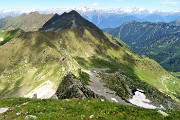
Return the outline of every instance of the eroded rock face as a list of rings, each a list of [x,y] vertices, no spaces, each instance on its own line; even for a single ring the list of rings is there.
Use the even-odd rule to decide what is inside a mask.
[[[96,94],[88,88],[82,84],[80,80],[78,80],[73,74],[69,74],[65,76],[59,86],[56,92],[57,93],[55,93],[59,100],[60,99],[64,99],[77,98],[81,99],[90,98],[103,98],[103,97]]]

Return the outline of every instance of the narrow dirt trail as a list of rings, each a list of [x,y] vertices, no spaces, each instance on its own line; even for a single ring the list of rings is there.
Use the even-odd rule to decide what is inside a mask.
[[[86,86],[90,89],[95,93],[99,95],[103,96],[108,100],[113,102],[126,104],[130,105],[130,104],[123,100],[121,97],[117,96],[115,91],[113,91],[106,87],[104,83],[102,83],[100,78],[96,77],[95,73],[91,72],[93,71],[85,70],[85,72],[89,74],[90,78],[90,81],[88,86]]]
[[[162,84],[165,88],[167,92],[169,92],[173,94],[177,94],[174,92],[170,90],[172,89],[168,89],[167,84],[165,84],[165,81],[171,77],[165,76],[163,76],[162,79],[161,84],[162,82]]]
[[[169,92],[169,90],[164,82],[165,80],[169,78],[170,77],[164,76],[163,75],[162,81],[161,81],[163,85],[166,89],[167,92]]]

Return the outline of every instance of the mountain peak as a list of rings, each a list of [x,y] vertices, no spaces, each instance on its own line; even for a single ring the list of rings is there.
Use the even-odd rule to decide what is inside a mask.
[[[69,12],[69,14],[80,15],[77,11],[73,10]]]
[[[31,15],[37,15],[41,14],[37,11],[33,11],[33,12],[28,13]]]
[[[102,33],[102,31],[95,25],[89,21],[83,18],[79,13],[74,10],[73,10],[68,13],[65,12],[61,15],[55,14],[50,20],[46,22],[40,30],[41,31],[56,31],[56,32],[60,31],[64,29],[68,29],[71,28],[69,29],[76,27],[84,27],[92,29]]]
[[[73,21],[78,19],[82,19],[80,20],[84,19],[77,11],[73,10],[69,12],[67,12],[69,13],[65,12],[60,16],[63,16],[67,18],[72,20]]]

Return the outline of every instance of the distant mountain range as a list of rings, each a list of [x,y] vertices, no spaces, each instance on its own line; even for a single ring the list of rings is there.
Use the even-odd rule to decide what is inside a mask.
[[[171,24],[161,22],[161,23],[142,22],[138,22],[132,21],[134,22],[129,22],[124,24],[119,27],[115,28],[108,28],[103,30],[121,39],[125,42],[130,46],[131,46],[133,50],[142,55],[146,55],[152,58],[158,62],[165,68],[170,71],[172,71],[176,72],[180,71],[180,26],[178,26]]]
[[[174,21],[179,18],[180,18],[180,11],[172,11],[168,12],[160,11],[150,11],[146,9],[136,8],[128,8],[110,9],[104,9],[88,8],[84,6],[82,6],[78,8],[73,9],[75,10],[79,12],[83,17],[92,22],[96,25],[101,28],[105,28],[110,27],[112,28],[117,27],[121,25],[126,22],[133,21],[141,22],[145,21],[152,22],[170,22]],[[18,16],[22,14],[23,13],[29,13],[35,11],[37,11],[42,14],[50,14],[55,13],[62,14],[62,13],[71,11],[72,9],[67,9],[69,8],[63,9],[59,9],[49,9],[45,10],[33,9],[12,9],[0,10],[0,18],[3,18],[7,16]]]

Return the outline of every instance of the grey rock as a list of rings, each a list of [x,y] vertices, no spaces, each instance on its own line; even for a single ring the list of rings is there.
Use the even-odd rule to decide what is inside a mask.
[[[38,99],[37,98],[37,94],[35,93],[32,98]]]
[[[77,98],[81,99],[90,98],[103,98],[103,97],[96,94],[88,88],[82,84],[80,80],[78,80],[73,74],[69,74],[65,76],[59,86],[56,92],[57,93],[55,93],[59,100],[60,99],[64,99]]]
[[[58,99],[57,95],[55,94],[50,98],[53,99]]]
[[[25,118],[25,120],[36,120],[38,118],[34,115],[27,115]]]

